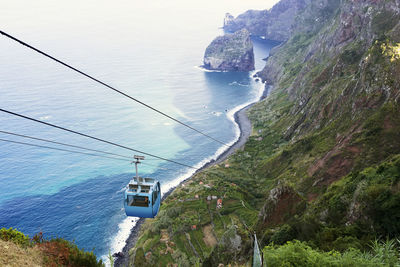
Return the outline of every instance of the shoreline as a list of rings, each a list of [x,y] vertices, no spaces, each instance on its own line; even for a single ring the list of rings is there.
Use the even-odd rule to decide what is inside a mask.
[[[246,143],[252,132],[252,125],[246,113],[248,109],[257,103],[261,101],[267,97],[270,90],[270,88],[264,84],[264,88],[260,98],[253,102],[247,105],[234,113],[234,122],[238,125],[240,134],[238,139],[227,149],[216,158],[206,163],[186,179],[182,180],[179,184],[170,188],[162,197],[162,201],[166,198],[178,187],[192,178],[193,176],[207,168],[220,163],[227,159],[231,155],[239,149]],[[116,253],[113,255],[114,259],[114,267],[125,266],[129,263],[129,250],[134,247],[139,236],[140,229],[145,220],[144,218],[140,218],[132,229],[121,252]]]

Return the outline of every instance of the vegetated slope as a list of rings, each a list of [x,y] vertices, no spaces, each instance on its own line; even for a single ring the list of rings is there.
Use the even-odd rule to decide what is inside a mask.
[[[400,3],[394,0],[382,1],[331,1],[313,0],[296,19],[296,27],[288,41],[274,50],[259,76],[274,88],[267,99],[255,105],[249,112],[254,128],[253,134],[243,149],[218,166],[203,171],[179,188],[165,201],[157,218],[146,222],[137,245],[131,252],[131,263],[153,265],[165,265],[177,263],[183,266],[203,265],[216,267],[219,263],[244,265],[251,263],[253,230],[258,234],[262,247],[272,243],[279,245],[294,239],[307,242],[313,249],[346,251],[350,249],[369,250],[371,242],[377,238],[397,238],[400,231],[400,26]],[[217,199],[222,199],[222,208],[217,208]],[[271,257],[267,247],[264,251]]]
[[[86,252],[78,248],[75,244],[61,238],[51,239],[50,240],[44,239],[42,233],[38,233],[32,239],[17,230],[10,228],[9,229],[1,228],[0,231],[0,266],[33,266],[37,267],[42,266],[58,266],[79,267],[83,266],[88,267],[100,267],[104,266],[101,260],[97,260],[93,252]]]
[[[16,244],[12,242],[7,242],[0,239],[0,266],[8,266],[12,267],[27,266],[33,266],[35,267],[40,266],[44,266],[44,262],[43,257],[41,253],[38,248],[22,248]]]

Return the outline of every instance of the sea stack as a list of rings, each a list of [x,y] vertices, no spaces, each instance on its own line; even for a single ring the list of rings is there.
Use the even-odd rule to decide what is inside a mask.
[[[250,33],[245,29],[242,29],[232,34],[228,34],[215,38],[207,48],[204,57],[204,67],[211,70],[230,71],[250,71],[255,69],[254,64],[254,58],[253,45],[250,37]]]

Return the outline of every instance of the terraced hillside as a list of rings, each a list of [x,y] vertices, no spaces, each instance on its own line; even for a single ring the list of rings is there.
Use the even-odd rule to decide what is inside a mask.
[[[397,0],[352,0],[334,1],[312,0],[296,18],[291,36],[288,41],[273,50],[264,69],[257,75],[274,87],[269,97],[248,111],[254,127],[253,134],[243,149],[224,162],[201,172],[174,191],[165,201],[157,218],[146,221],[135,248],[131,250],[130,264],[137,266],[145,265],[216,266],[220,264],[250,265],[253,246],[252,233],[256,232],[262,247],[270,245],[264,249],[264,257],[271,257],[270,251],[279,252],[280,245],[292,240],[300,240],[316,251],[356,251],[368,253],[375,238],[398,238],[400,231],[400,4]]]

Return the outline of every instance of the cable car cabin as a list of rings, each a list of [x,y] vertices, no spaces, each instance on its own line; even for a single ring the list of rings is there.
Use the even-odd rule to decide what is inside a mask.
[[[134,177],[129,183],[125,191],[125,198],[124,202],[125,212],[127,216],[132,216],[144,218],[153,218],[157,215],[161,202],[161,198],[160,183],[154,179],[150,178]]]

